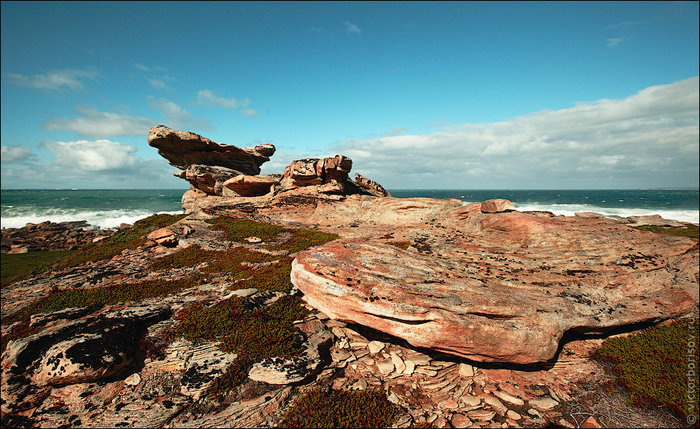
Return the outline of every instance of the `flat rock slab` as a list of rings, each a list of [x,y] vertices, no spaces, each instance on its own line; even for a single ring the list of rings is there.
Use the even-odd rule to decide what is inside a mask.
[[[664,236],[636,230],[609,220],[537,216],[520,212],[482,213],[478,204],[443,211],[439,229],[433,229],[422,245],[404,250],[376,239],[354,238],[338,240],[298,254],[292,268],[291,280],[305,295],[303,300],[332,318],[368,326],[407,340],[411,344],[481,361],[527,364],[546,361],[554,358],[563,334],[569,330],[590,331],[674,317],[690,311],[697,301],[698,275],[698,242],[694,239]]]

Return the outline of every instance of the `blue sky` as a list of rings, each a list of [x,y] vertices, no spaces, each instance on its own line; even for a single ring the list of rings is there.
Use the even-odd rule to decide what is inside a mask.
[[[354,159],[354,170],[392,188],[552,188],[563,189],[698,186],[698,2],[402,3],[203,3],[164,2],[42,3],[2,2],[1,96],[2,188],[187,188],[186,182],[171,176],[174,171],[146,142],[147,129],[158,124],[193,131],[223,143],[247,146],[262,142],[274,143],[278,152],[263,168],[264,173],[280,172],[293,159],[342,153]]]

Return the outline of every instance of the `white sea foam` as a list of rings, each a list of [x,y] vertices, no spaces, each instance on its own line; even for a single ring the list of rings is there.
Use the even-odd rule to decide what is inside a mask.
[[[126,210],[88,211],[66,210],[51,209],[40,213],[37,212],[25,211],[7,216],[3,215],[0,219],[1,228],[17,228],[25,226],[28,223],[40,223],[46,221],[56,222],[75,221],[86,220],[88,224],[102,228],[113,228],[118,226],[123,223],[132,224],[136,221],[154,214],[155,213],[142,209]],[[181,211],[162,211],[157,214],[181,214]]]
[[[698,223],[700,216],[700,212],[696,210],[660,209],[620,208],[615,208],[603,207],[585,204],[522,204],[514,203],[518,211],[549,211],[556,215],[573,216],[577,212],[593,212],[605,215],[612,215],[624,217],[632,216],[659,215],[663,218],[675,220],[683,222]]]

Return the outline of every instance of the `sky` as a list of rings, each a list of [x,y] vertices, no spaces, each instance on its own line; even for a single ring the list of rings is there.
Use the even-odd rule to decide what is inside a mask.
[[[146,144],[147,130],[159,124],[200,134],[218,142],[245,147],[261,143],[274,143],[278,152],[263,167],[263,173],[279,173],[294,159],[344,154],[353,159],[353,170],[392,189],[627,189],[699,186],[699,63],[698,2],[324,2],[257,3],[235,2],[1,2],[1,185],[3,189],[112,188],[188,188],[188,183],[171,175],[178,172]]]

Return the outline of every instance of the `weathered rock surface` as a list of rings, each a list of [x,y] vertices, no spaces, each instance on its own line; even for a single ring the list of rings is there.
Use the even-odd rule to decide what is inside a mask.
[[[111,235],[113,231],[109,230],[89,229],[87,221],[75,221],[55,223],[47,221],[37,224],[28,223],[25,227],[17,228],[3,228],[0,233],[1,252],[11,254],[32,251],[74,250],[100,237],[105,237]]]
[[[491,199],[493,200],[488,200],[481,203],[481,211],[484,213],[497,213],[515,210],[515,206],[508,200],[504,199]]]
[[[319,159],[317,158],[310,158],[293,161],[284,171],[280,184],[282,191],[316,185],[335,183],[343,185],[348,181],[348,174],[352,168],[352,160],[342,155],[336,155],[335,157]]]
[[[187,180],[193,188],[203,191],[207,194],[216,195],[222,195],[223,188],[223,184],[230,179],[243,173],[227,167],[194,164],[189,166],[183,171],[173,174],[177,177]]]
[[[561,338],[567,330],[592,331],[642,322],[657,321],[687,313],[697,302],[698,268],[698,245],[696,240],[658,235],[634,230],[610,221],[594,219],[544,218],[517,212],[487,213],[477,204],[442,213],[439,217],[444,228],[441,235],[428,236],[415,251],[399,249],[376,240],[344,239],[298,254],[293,264],[292,281],[305,295],[306,302],[333,318],[369,326],[407,340],[412,344],[481,361],[509,362],[524,364],[547,361],[555,356]]]
[[[274,145],[258,145],[252,148],[240,148],[236,146],[218,143],[194,133],[186,131],[176,131],[160,124],[149,131],[147,139],[149,145],[158,149],[158,153],[168,160],[170,164],[183,170],[194,164],[224,167],[251,175],[259,174],[261,165],[274,153]]]
[[[223,183],[224,190],[223,193],[224,196],[243,196],[248,197],[265,195],[273,191],[275,185],[279,183],[282,175],[259,175],[255,176],[247,175],[238,175],[240,176],[232,177]],[[227,194],[227,190],[232,191],[233,192]]]

